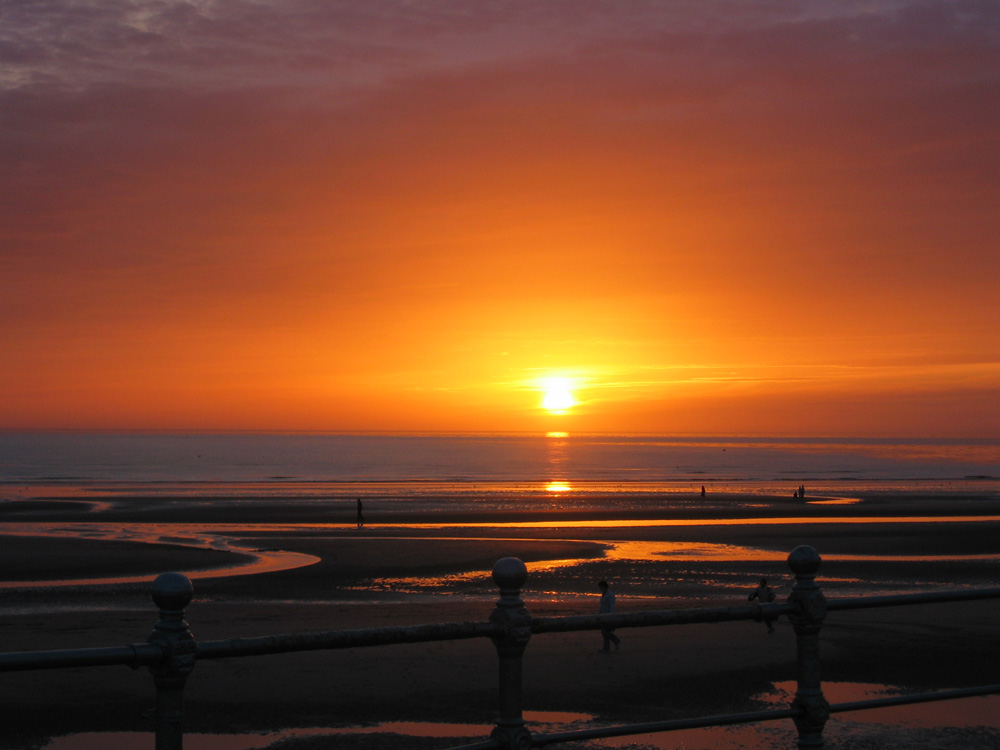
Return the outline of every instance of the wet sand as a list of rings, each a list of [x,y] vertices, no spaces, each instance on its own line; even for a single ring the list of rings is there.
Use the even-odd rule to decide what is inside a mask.
[[[831,597],[846,580],[891,581],[893,586],[996,585],[996,561],[920,562],[919,555],[1000,555],[998,521],[930,521],[917,524],[823,523],[823,517],[884,518],[915,507],[897,498],[851,506],[828,506],[813,523],[589,528],[444,527],[456,521],[524,521],[513,514],[455,518],[395,517],[391,529],[374,523],[358,531],[346,509],[326,515],[261,503],[240,514],[239,523],[326,523],[323,527],[239,530],[231,536],[242,544],[301,552],[320,557],[318,564],[261,575],[200,580],[186,616],[196,637],[203,640],[304,631],[487,620],[496,595],[488,572],[499,557],[520,556],[532,569],[524,596],[536,616],[595,612],[595,575],[615,581],[620,612],[745,602],[756,575],[768,574],[784,596],[791,582],[782,557],[801,542],[814,545],[823,555],[902,556],[900,561],[829,560],[818,577]],[[465,641],[199,662],[187,685],[185,727],[194,732],[248,732],[287,727],[344,726],[392,720],[490,724],[496,717],[496,653],[489,640]],[[751,710],[761,706],[752,697],[795,677],[795,640],[791,625],[782,620],[772,636],[755,622],[622,630],[623,651],[609,656],[598,653],[599,633],[544,634],[531,639],[525,659],[525,705],[529,710],[578,712],[616,723]],[[996,682],[982,666],[999,663],[1000,602],[986,602],[832,613],[822,633],[825,680],[885,684],[921,691]],[[149,730],[154,694],[149,671],[110,667],[7,674],[0,683],[3,747],[24,748],[46,736],[89,730]],[[0,641],[3,651],[121,645],[144,641],[157,617],[145,584],[104,583],[98,586],[4,590],[0,604]],[[164,569],[199,569],[241,562],[234,552],[122,541],[4,536],[0,559],[6,580],[148,574]],[[732,545],[771,553],[754,560],[616,563],[604,557],[608,540]],[[177,504],[158,508],[154,519],[127,504],[100,516],[109,521],[215,524],[222,534],[235,518],[207,520],[216,510]],[[946,502],[937,497],[920,503],[920,516],[1000,516],[995,499]],[[936,747],[996,747],[998,732],[964,727],[930,741],[930,729],[903,732]],[[459,742],[368,735],[337,738],[337,747],[448,747]],[[7,531],[21,522],[97,520],[63,508],[3,513]],[[411,590],[403,579],[435,580],[458,575],[447,595],[435,595],[433,586]],[[884,741],[881,729],[870,727],[842,747],[873,747]],[[564,511],[530,516],[581,520],[605,513]],[[572,574],[545,561],[576,559]],[[755,513],[742,509],[724,515],[746,518]],[[831,748],[839,740],[831,719]],[[407,528],[406,523],[431,523],[431,527]],[[287,747],[307,747],[313,741],[301,740]]]

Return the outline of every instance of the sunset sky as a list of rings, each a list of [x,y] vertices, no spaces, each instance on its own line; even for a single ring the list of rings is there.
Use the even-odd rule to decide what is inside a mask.
[[[584,0],[490,2],[50,0],[0,3],[0,428],[565,431],[862,436],[1000,436],[1000,2],[945,2],[675,2]],[[559,409],[544,410],[545,384],[555,377],[571,395]]]

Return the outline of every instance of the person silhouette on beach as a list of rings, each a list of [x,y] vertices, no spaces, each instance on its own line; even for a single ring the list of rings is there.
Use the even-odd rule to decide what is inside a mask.
[[[774,601],[776,597],[773,591],[768,585],[766,577],[761,577],[757,587],[748,597],[748,601],[752,601],[756,599],[761,603],[769,603]],[[764,616],[763,619],[767,627],[767,633],[775,633],[771,618]]]
[[[358,498],[356,503],[357,507],[357,528],[361,529],[364,525],[363,508],[362,502],[360,498]]]
[[[615,613],[615,596],[608,583],[602,580],[597,584],[602,591],[600,599],[599,614],[611,614]],[[615,652],[620,651],[620,638],[614,634],[614,628],[602,628],[601,632],[603,640],[603,648],[598,650],[603,653],[609,653],[611,643],[613,643]]]

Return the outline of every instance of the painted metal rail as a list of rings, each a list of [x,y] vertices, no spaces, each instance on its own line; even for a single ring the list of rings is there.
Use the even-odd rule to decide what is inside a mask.
[[[183,616],[194,592],[190,579],[179,573],[163,573],[153,583],[152,596],[160,615],[147,642],[118,647],[7,653],[0,654],[0,672],[114,665],[150,668],[156,688],[155,750],[181,750],[183,745],[183,689],[198,660],[478,638],[492,638],[498,654],[499,717],[489,739],[450,750],[524,750],[569,742],[697,728],[791,719],[798,730],[798,746],[801,750],[823,748],[823,729],[830,714],[1000,693],[1000,684],[836,704],[825,701],[820,678],[819,635],[827,611],[993,599],[1000,598],[1000,587],[890,596],[852,597],[827,601],[814,578],[822,560],[813,548],[801,545],[790,554],[787,562],[797,578],[787,601],[738,606],[558,617],[531,617],[520,594],[527,577],[526,566],[516,557],[498,560],[492,574],[501,595],[488,621],[285,634],[196,642]],[[529,732],[522,715],[522,658],[532,635],[560,632],[772,619],[787,615],[793,626],[797,645],[797,690],[790,707],[779,709],[541,734]]]

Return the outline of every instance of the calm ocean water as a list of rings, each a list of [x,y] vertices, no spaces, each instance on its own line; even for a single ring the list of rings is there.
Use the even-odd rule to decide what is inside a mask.
[[[517,488],[680,490],[707,484],[714,489],[767,491],[805,485],[835,494],[872,489],[988,492],[1000,489],[1000,440],[740,438],[720,437],[681,438],[661,436],[566,435],[226,434],[192,433],[146,434],[0,433],[0,485],[119,483],[142,486],[182,483],[203,486],[205,493],[218,484],[282,487],[291,492],[305,492],[314,484],[350,486],[350,492],[419,493],[433,487],[435,492],[476,488],[477,492]]]

